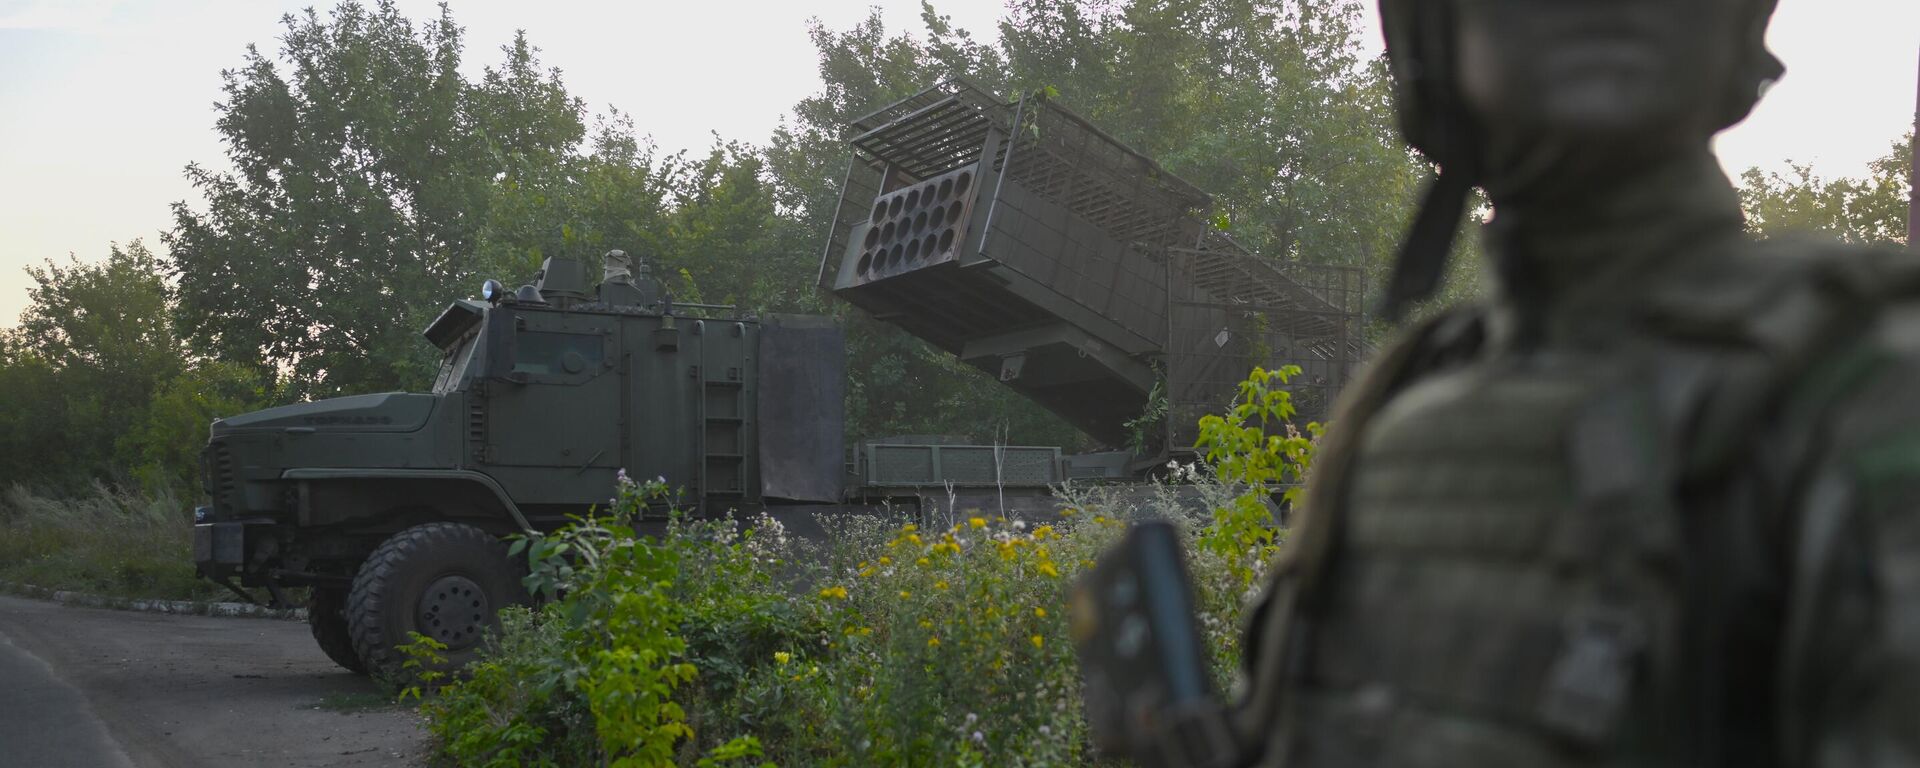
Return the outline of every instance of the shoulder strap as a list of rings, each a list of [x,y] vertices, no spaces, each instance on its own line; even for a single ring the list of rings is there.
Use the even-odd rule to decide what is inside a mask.
[[[1672,348],[1672,359],[1686,358],[1711,371],[1696,407],[1682,412],[1690,421],[1680,433],[1686,441],[1682,481],[1695,486],[1726,481],[1727,473],[1751,456],[1751,448],[1769,426],[1779,420],[1774,416],[1821,359],[1868,328],[1885,304],[1901,296],[1920,293],[1920,266],[1879,252],[1840,248],[1828,243],[1791,239],[1768,241],[1696,261],[1664,281],[1650,295],[1644,317],[1655,335]]]
[[[1251,614],[1243,654],[1248,683],[1232,714],[1233,731],[1248,754],[1262,754],[1266,743],[1285,741],[1272,729],[1275,722],[1285,724],[1285,680],[1295,675],[1300,656],[1293,652],[1307,628],[1308,617],[1296,607],[1301,600],[1315,594],[1342,527],[1334,517],[1335,501],[1342,493],[1364,426],[1392,396],[1419,375],[1475,354],[1484,340],[1486,313],[1482,307],[1454,309],[1412,327],[1395,342],[1388,345],[1340,399],[1332,422],[1342,426],[1327,435],[1317,454],[1296,525],[1273,568]]]
[[[1889,304],[1920,295],[1920,264],[1884,253],[1791,238],[1755,244],[1702,261],[1693,271],[1662,282],[1648,308],[1649,327],[1666,350],[1657,377],[1667,383],[1688,379],[1687,405],[1672,412],[1687,420],[1673,431],[1683,461],[1671,492],[1680,500],[1695,546],[1710,540],[1716,557],[1687,559],[1680,585],[1688,594],[1692,640],[1678,683],[1687,698],[1685,731],[1693,734],[1691,761],[1700,765],[1766,764],[1779,754],[1777,737],[1791,739],[1790,724],[1776,721],[1777,678],[1762,672],[1792,653],[1788,634],[1780,628],[1795,566],[1785,554],[1796,523],[1793,497],[1827,415],[1871,368],[1848,364]]]

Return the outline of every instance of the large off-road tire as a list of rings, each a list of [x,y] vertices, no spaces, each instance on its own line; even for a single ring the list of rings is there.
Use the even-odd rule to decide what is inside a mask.
[[[347,618],[355,651],[372,674],[403,683],[412,682],[411,670],[402,670],[406,658],[396,647],[413,641],[409,634],[415,631],[445,644],[446,668],[457,668],[472,659],[485,633],[499,630],[498,610],[507,605],[531,602],[521,582],[522,570],[507,556],[507,546],[493,535],[470,525],[440,522],[420,525],[399,532],[382,543],[358,570],[348,600]]]
[[[347,600],[347,590],[342,588],[323,588],[317,587],[312,589],[308,606],[308,622],[314,639],[325,654],[341,667],[358,674],[366,674],[368,669],[354,648],[345,611]]]

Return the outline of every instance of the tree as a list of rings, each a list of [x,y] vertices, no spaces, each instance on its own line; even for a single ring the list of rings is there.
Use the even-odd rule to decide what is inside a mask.
[[[495,183],[541,176],[584,138],[580,101],[566,93],[557,71],[541,68],[534,49],[521,35],[503,49],[504,61],[473,84],[459,74],[463,35],[444,5],[438,18],[418,28],[386,0],[368,6],[345,0],[324,20],[314,11],[286,18],[278,60],[249,47],[242,68],[223,72],[225,96],[216,125],[235,171],[228,173],[189,164],[186,175],[205,198],[203,209],[176,202],[168,268],[178,283],[180,328],[194,346],[228,362],[287,371],[297,394],[314,395],[420,387],[430,380],[433,352],[417,333],[480,267],[474,251]]]
[[[134,479],[147,494],[185,500],[201,496],[198,474],[200,452],[206,443],[210,423],[215,419],[247,412],[272,404],[273,395],[253,370],[240,365],[207,360],[191,365],[155,392],[140,417],[117,442],[116,451]]]
[[[486,215],[479,229],[477,249],[485,272],[504,281],[529,277],[546,257],[561,256],[594,263],[605,251],[618,248],[644,257],[659,253],[674,187],[673,172],[678,156],[658,161],[652,147],[635,138],[630,117],[616,111],[596,124],[589,154],[563,157],[554,162],[523,168],[488,185]]]
[[[30,304],[22,314],[20,325],[0,343],[0,386],[9,396],[0,400],[0,464],[8,468],[7,477],[65,486],[87,479],[127,477],[127,466],[114,451],[127,426],[139,422],[154,394],[181,371],[183,353],[169,318],[170,292],[162,276],[158,259],[138,239],[124,246],[113,245],[105,262],[85,263],[71,257],[66,267],[48,260],[42,268],[28,268]]]
[[[1914,138],[1911,133],[1894,144],[1890,153],[1870,164],[1867,178],[1845,178],[1829,181],[1814,174],[1810,165],[1790,163],[1787,175],[1751,168],[1742,174],[1740,194],[1751,231],[1769,237],[1791,232],[1810,231],[1825,233],[1851,243],[1876,244],[1906,244],[1909,195],[1912,188]]]

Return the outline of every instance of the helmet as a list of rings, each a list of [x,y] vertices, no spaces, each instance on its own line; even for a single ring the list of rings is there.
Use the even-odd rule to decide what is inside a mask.
[[[1399,121],[1405,140],[1440,168],[1440,175],[1429,185],[1410,233],[1404,242],[1379,313],[1395,321],[1411,303],[1429,296],[1438,284],[1472,186],[1485,182],[1479,154],[1481,130],[1461,101],[1455,69],[1457,39],[1454,20],[1456,0],[1380,0],[1380,14]],[[1741,6],[1736,17],[1742,47],[1734,74],[1725,85],[1712,123],[1716,132],[1747,117],[1766,86],[1780,77],[1785,68],[1765,47],[1765,31],[1778,0],[1729,0]]]

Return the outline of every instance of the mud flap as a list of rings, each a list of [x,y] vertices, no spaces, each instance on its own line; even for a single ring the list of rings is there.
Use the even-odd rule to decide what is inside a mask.
[[[762,319],[759,356],[758,416],[760,423],[759,447],[763,496],[770,500],[841,502],[845,471],[844,414],[846,352],[843,332],[826,316],[772,314]]]

